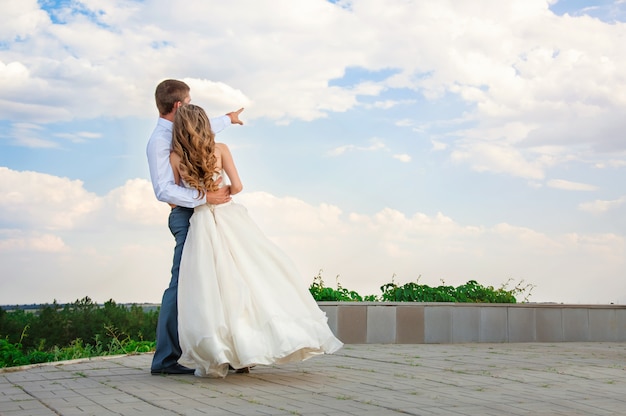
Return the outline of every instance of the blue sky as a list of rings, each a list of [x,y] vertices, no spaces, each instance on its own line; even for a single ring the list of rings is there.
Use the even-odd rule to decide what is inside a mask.
[[[7,4],[0,20],[0,304],[69,301],[88,296],[97,301],[158,302],[168,282],[173,242],[167,227],[168,208],[153,198],[144,149],[157,117],[153,99],[155,85],[165,78],[180,78],[190,84],[192,100],[215,116],[244,106],[244,126],[232,126],[217,136],[231,147],[244,183],[244,192],[237,197],[267,234],[293,257],[307,282],[321,270],[328,285],[339,283],[362,294],[379,294],[379,287],[392,279],[401,284],[418,279],[423,283],[460,285],[471,279],[498,287],[510,279],[535,285],[530,302],[626,303],[626,192],[622,180],[626,163],[626,87],[625,68],[626,1],[593,1],[485,0],[474,2],[341,1],[301,0],[213,2],[115,1],[23,1]]]

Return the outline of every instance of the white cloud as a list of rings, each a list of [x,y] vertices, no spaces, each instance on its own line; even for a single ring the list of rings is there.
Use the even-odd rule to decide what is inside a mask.
[[[440,151],[444,150],[448,148],[448,145],[445,143],[435,140],[431,140],[432,148],[433,151]]]
[[[42,137],[43,129],[40,125],[28,123],[14,123],[12,127],[11,131],[5,139],[10,139],[14,145],[15,144],[31,148],[52,148],[59,147],[57,143]]]
[[[3,12],[0,18],[0,38],[5,39],[18,39],[22,40],[34,31],[39,27],[49,24],[49,20],[48,16],[44,11],[39,9],[37,0],[24,0],[3,5]]]
[[[58,133],[53,136],[55,136],[69,141],[75,143],[83,143],[89,140],[97,139],[102,137],[101,133],[88,132],[82,131],[81,132],[71,133]]]
[[[462,146],[458,146],[451,154],[451,159],[455,162],[460,162],[469,163],[472,169],[481,172],[506,173],[515,176],[531,179],[542,179],[544,176],[544,168],[539,161],[529,161],[524,154],[515,148],[504,145],[500,143],[486,142],[474,142]]]
[[[596,162],[595,167],[599,169],[612,168],[619,168],[625,166],[626,166],[626,160],[618,160],[613,159],[604,161],[600,162]]]
[[[88,296],[103,301],[113,298],[120,301],[139,302],[147,301],[158,302],[163,291],[167,287],[173,244],[167,225],[168,206],[155,199],[150,182],[143,179],[135,179],[101,197],[85,191],[81,182],[34,172],[20,172],[0,168],[0,245],[0,258],[5,276],[20,276],[12,282],[11,290],[0,293],[0,303],[13,303],[50,302],[55,299],[69,301]]]
[[[330,156],[338,156],[343,154],[347,151],[354,150],[352,149],[357,149],[357,146],[353,145],[343,145],[329,151],[328,154]]]
[[[560,179],[555,179],[547,181],[547,186],[554,188],[566,190],[579,191],[593,191],[597,189],[597,187],[593,185],[576,182],[569,181]]]
[[[98,208],[101,203],[101,198],[85,190],[82,181],[63,178],[36,172],[20,172],[11,170],[5,167],[0,167],[0,217],[11,220],[12,224],[44,230],[60,230],[73,228],[89,214]]]
[[[204,79],[196,79],[184,78],[183,81],[187,83],[191,89],[193,102],[203,103],[202,106],[208,114],[217,114],[239,108],[244,107],[249,110],[252,100],[243,93],[243,92],[221,82],[215,82]]]
[[[442,213],[431,216],[418,212],[409,216],[397,210],[386,208],[374,214],[346,213],[339,207],[324,203],[313,205],[294,197],[279,197],[263,192],[251,192],[236,196],[236,202],[244,204],[264,232],[293,258],[308,283],[321,268],[327,281],[338,275],[343,286],[364,294],[378,294],[380,285],[389,282],[395,273],[397,282],[403,283],[421,276],[424,284],[437,284],[441,278],[448,284],[459,285],[473,278],[484,284],[499,286],[511,278],[538,285],[531,300],[577,302],[626,302],[620,295],[626,287],[620,278],[626,270],[622,253],[625,247],[624,237],[613,234],[590,234],[574,233],[550,235],[531,228],[502,223],[490,228],[479,225],[463,225]],[[6,191],[0,192],[5,197],[0,204],[5,219],[7,206],[17,208],[12,213],[27,210],[30,217],[0,231],[0,257],[5,275],[20,275],[19,282],[0,294],[0,303],[50,302],[54,299],[69,301],[85,296],[111,298],[119,302],[158,302],[168,282],[173,240],[167,229],[167,208],[152,196],[149,182],[138,179],[132,180],[101,198],[84,191],[80,182],[29,172],[16,172],[2,169],[0,178],[26,184],[30,195],[44,194],[53,185],[58,193],[45,198],[47,209],[31,209],[32,202],[22,194],[10,196]],[[78,205],[78,199],[84,199],[89,210],[88,221],[70,220],[61,227],[55,213],[71,205]],[[592,286],[587,278],[597,276]],[[563,285],[562,276],[567,276],[567,285]],[[41,231],[57,227],[56,231]]]
[[[370,144],[369,146],[360,146],[352,144],[344,145],[334,148],[327,152],[327,155],[331,157],[337,157],[349,152],[373,152],[380,151],[389,152],[391,151],[384,142],[377,138],[373,138],[369,140]],[[410,155],[406,154],[392,154],[391,157],[400,161],[404,163],[409,163],[412,159]]]
[[[369,140],[371,144],[368,146],[359,146],[351,144],[347,145],[343,145],[333,149],[328,152],[328,156],[339,156],[349,151],[369,151],[388,150],[385,144],[377,138],[373,138]]]
[[[154,201],[154,193],[151,182],[143,179],[133,179],[127,181],[122,187],[112,190],[104,199],[107,206],[111,211],[116,221],[128,224],[153,225],[162,224],[170,211],[169,204]]]
[[[363,106],[366,108],[373,108],[386,110],[402,105],[408,105],[415,104],[417,100],[392,100],[388,100],[376,101],[372,105],[366,104]],[[409,126],[412,124],[411,120],[405,120],[407,119],[396,122],[396,125],[401,126]],[[369,95],[379,95],[381,89],[378,90],[374,91]]]
[[[407,118],[399,120],[395,123],[396,126],[403,127],[409,127],[413,125],[413,121],[410,119],[405,119]]]
[[[626,201],[626,196],[623,196],[614,200],[597,200],[583,203],[579,204],[579,209],[583,211],[589,212],[595,214],[601,214],[608,211],[613,210],[623,205]]]
[[[37,253],[62,253],[67,251],[68,247],[59,236],[51,234],[47,234],[31,233],[28,235],[19,230],[4,230],[0,229],[0,252],[28,252],[37,255]]]
[[[402,162],[407,163],[411,161],[411,156],[407,154],[396,154],[392,156],[392,157]]]
[[[505,2],[483,0],[468,7],[461,2],[434,4],[394,1],[383,6],[374,2],[357,2],[346,8],[327,2],[303,0],[295,7],[287,0],[272,3],[273,7],[244,1],[226,4],[178,3],[174,6],[161,0],[144,3],[82,1],[80,14],[72,10],[74,3],[57,5],[56,15],[64,24],[54,24],[36,1],[29,0],[5,6],[1,22],[3,38],[8,39],[7,48],[0,51],[0,82],[5,100],[0,100],[0,112],[9,120],[41,123],[99,116],[123,117],[155,113],[152,97],[154,87],[165,75],[189,80],[196,103],[219,112],[245,106],[248,121],[266,116],[284,125],[295,119],[309,121],[359,106],[361,97],[379,97],[372,105],[382,110],[416,103],[417,93],[435,100],[448,94],[458,95],[467,105],[465,114],[456,114],[476,124],[455,134],[463,139],[450,145],[454,160],[469,163],[477,170],[537,179],[545,176],[545,145],[577,144],[585,154],[608,148],[626,150],[626,143],[621,139],[625,124],[626,91],[619,68],[626,66],[626,53],[621,46],[622,26],[587,17],[555,16],[544,1],[513,0]],[[351,66],[374,72],[392,68],[395,74],[376,81],[364,79],[343,88],[330,82],[343,76]],[[41,147],[53,145],[44,137],[15,135],[15,140],[24,146]],[[409,97],[400,99],[384,95],[399,88]],[[480,142],[487,138],[500,148],[485,149]],[[485,154],[494,152],[505,156],[505,162]],[[523,152],[512,146],[522,143],[528,150]],[[480,152],[478,164],[474,162],[475,152]],[[281,9],[280,19],[273,10]]]

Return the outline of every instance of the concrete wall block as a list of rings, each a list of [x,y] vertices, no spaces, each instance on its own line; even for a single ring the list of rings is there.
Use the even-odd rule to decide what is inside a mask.
[[[424,343],[424,329],[425,325],[424,318],[424,306],[420,305],[411,305],[407,306],[396,306],[396,343],[401,344],[420,344]]]
[[[612,309],[591,309],[588,311],[589,321],[589,325],[590,341],[602,341],[609,342],[618,341],[617,332],[618,327],[616,310]]]
[[[367,330],[366,343],[395,343],[396,337],[396,306],[367,306]]]
[[[426,305],[424,313],[425,327],[424,331],[425,335],[425,343],[452,343],[452,311],[455,306],[444,306]]]
[[[535,310],[535,308],[508,307],[508,342],[532,342],[536,341]]]
[[[535,310],[536,341],[541,342],[560,342],[564,340],[563,333],[563,327],[562,308],[542,308],[540,307]]]
[[[585,308],[564,308],[562,311],[562,317],[563,321],[562,325],[563,331],[563,341],[570,342],[585,342],[590,340],[589,323],[589,310]]]
[[[480,307],[479,342],[508,342],[508,307]]]
[[[459,306],[452,308],[452,342],[457,343],[478,342],[480,337],[480,308],[475,306]]]
[[[355,304],[353,305],[339,305],[338,308],[337,331],[337,337],[346,344],[362,344],[366,343],[367,335],[367,306]]]

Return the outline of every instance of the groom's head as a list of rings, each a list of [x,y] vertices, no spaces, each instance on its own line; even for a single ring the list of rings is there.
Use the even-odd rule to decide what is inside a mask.
[[[162,81],[156,88],[155,95],[156,104],[161,117],[169,115],[173,116],[178,108],[182,105],[190,103],[190,87],[185,82],[172,79]]]

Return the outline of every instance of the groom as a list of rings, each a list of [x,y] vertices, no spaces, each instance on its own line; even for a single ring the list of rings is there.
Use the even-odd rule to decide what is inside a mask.
[[[198,191],[180,186],[175,183],[169,157],[171,148],[173,122],[177,109],[191,101],[189,85],[179,80],[169,79],[161,82],[156,88],[155,97],[160,117],[147,145],[147,156],[153,189],[158,200],[169,203],[172,208],[169,218],[169,228],[175,238],[175,245],[170,285],[163,294],[156,332],[156,348],[151,367],[151,374],[193,374],[194,370],[177,363],[182,353],[179,345],[177,315],[177,300],[179,267],[184,244],[189,226],[189,220],[195,207],[205,203],[218,204],[230,201],[230,188],[225,186],[214,192],[206,192],[206,199],[198,199]],[[231,124],[243,124],[238,115],[244,110],[240,109],[209,121],[214,134],[220,132]]]

